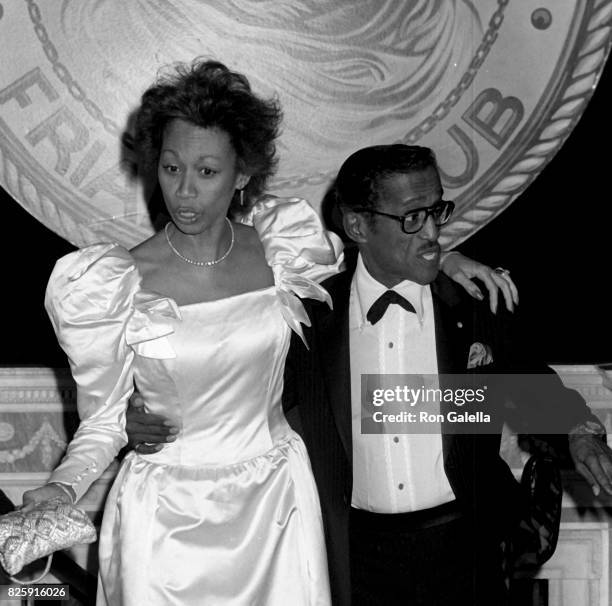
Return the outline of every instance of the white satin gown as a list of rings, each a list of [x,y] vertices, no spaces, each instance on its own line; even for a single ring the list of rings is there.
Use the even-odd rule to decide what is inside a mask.
[[[124,429],[127,400],[135,380],[150,411],[172,418],[181,428],[178,439],[153,455],[129,454],[123,463],[106,502],[99,546],[100,562],[97,604],[113,606],[230,605],[293,606],[330,604],[324,537],[317,493],[303,442],[286,422],[281,406],[284,365],[292,329],[301,332],[300,322],[309,323],[298,296],[327,300],[327,293],[315,281],[337,271],[341,260],[339,241],[329,239],[311,206],[299,199],[268,199],[256,206],[250,218],[258,231],[275,278],[275,286],[219,300],[179,306],[173,300],[142,289],[140,275],[128,250],[113,244],[93,245],[59,259],[48,286],[46,304],[60,342],[69,358],[78,389],[78,406],[82,421],[66,455],[50,479],[71,485],[79,498],[110,463],[127,440]]]

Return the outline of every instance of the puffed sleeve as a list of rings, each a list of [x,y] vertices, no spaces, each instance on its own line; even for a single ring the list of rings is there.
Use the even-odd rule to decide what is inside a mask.
[[[343,269],[343,243],[336,234],[325,229],[319,216],[306,200],[297,197],[289,198],[266,197],[255,204],[244,220],[255,228],[263,245],[268,262],[272,267],[277,266],[287,272],[301,275],[313,281],[320,282]]]
[[[125,430],[125,408],[133,387],[132,365],[134,353],[125,340],[126,326],[132,314],[134,296],[139,286],[139,276],[129,252],[116,244],[93,245],[67,255],[58,261],[53,271],[46,291],[45,304],[60,345],[67,355],[77,387],[77,405],[81,423],[68,447],[65,457],[53,473],[49,481],[70,485],[79,500],[88,488],[104,471],[127,441]]]
[[[310,327],[310,322],[299,298],[308,298],[327,302],[331,307],[331,300],[328,293],[319,283],[328,277],[341,271],[344,265],[343,246],[339,236],[326,230],[317,212],[302,198],[286,198],[266,197],[255,204],[248,215],[242,219],[244,223],[252,225],[256,230],[264,248],[266,259],[273,272],[278,295],[282,304],[283,316],[291,328],[304,339],[300,323]]]

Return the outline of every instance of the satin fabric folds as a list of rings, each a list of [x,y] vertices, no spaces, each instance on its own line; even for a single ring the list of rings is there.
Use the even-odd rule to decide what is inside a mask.
[[[100,578],[97,604],[110,606],[173,605],[325,605],[330,603],[322,522],[316,489],[303,443],[286,422],[281,407],[283,371],[292,329],[301,334],[301,323],[309,323],[298,296],[328,301],[328,293],[315,282],[339,270],[342,259],[339,241],[325,232],[315,212],[301,199],[268,199],[259,203],[245,220],[255,226],[274,274],[275,286],[219,300],[180,306],[171,299],[142,289],[139,273],[128,250],[112,244],[95,245],[71,254],[58,261],[48,286],[46,304],[60,343],[68,355],[77,385],[81,424],[52,480],[71,485],[79,498],[113,459],[125,441],[125,408],[135,380],[150,411],[170,417],[180,428],[177,440],[153,455],[128,454],[107,499],[100,537]]]

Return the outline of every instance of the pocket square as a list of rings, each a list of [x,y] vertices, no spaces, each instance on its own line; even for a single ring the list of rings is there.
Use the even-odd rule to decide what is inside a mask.
[[[467,369],[471,369],[493,363],[493,355],[490,346],[475,341],[471,346],[469,352],[467,364]]]
[[[0,563],[8,574],[15,575],[26,565],[55,551],[62,550],[77,544],[94,542],[97,536],[94,526],[85,512],[58,499],[54,499],[35,504],[31,509],[13,511],[0,517]]]

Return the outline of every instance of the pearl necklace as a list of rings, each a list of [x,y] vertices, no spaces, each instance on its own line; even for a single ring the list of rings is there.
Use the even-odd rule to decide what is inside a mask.
[[[223,261],[231,252],[234,246],[235,240],[234,228],[231,221],[226,216],[226,220],[229,226],[231,235],[231,241],[227,250],[220,258],[209,261],[196,261],[181,254],[175,247],[170,240],[169,231],[170,222],[167,223],[164,228],[166,240],[171,250],[182,260],[190,264],[200,267],[211,267]]]

